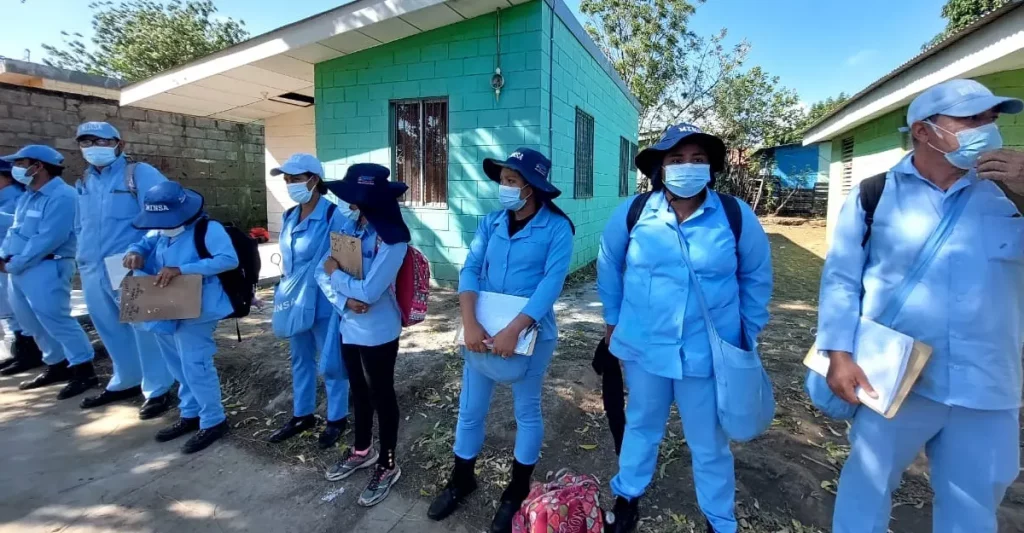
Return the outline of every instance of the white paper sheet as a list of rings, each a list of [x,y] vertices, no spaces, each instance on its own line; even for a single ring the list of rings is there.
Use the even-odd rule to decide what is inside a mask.
[[[476,316],[479,323],[490,336],[494,336],[507,326],[517,317],[528,302],[527,298],[513,296],[497,293],[483,291],[478,294],[476,309]],[[515,350],[516,354],[531,355],[537,332],[537,328],[529,328],[521,334]],[[456,341],[460,345],[465,345],[464,332],[460,326]]]
[[[105,267],[111,282],[112,290],[119,290],[123,279],[131,271],[123,267],[123,255],[112,255],[104,259]]]

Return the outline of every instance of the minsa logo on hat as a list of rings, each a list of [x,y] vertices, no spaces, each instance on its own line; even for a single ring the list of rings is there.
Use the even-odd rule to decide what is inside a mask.
[[[535,171],[539,173],[541,176],[546,177],[549,171],[548,167],[542,164],[537,164],[535,167]]]
[[[965,96],[973,94],[977,94],[983,92],[976,86],[972,84],[968,85],[962,86],[957,89],[957,91],[961,96]]]
[[[144,209],[148,212],[166,212],[171,210],[167,205],[163,204],[146,204]]]
[[[510,154],[509,158],[512,159],[512,158],[517,159],[521,161],[524,159],[524,155],[521,152],[517,151]]]
[[[375,185],[375,178],[371,176],[361,176],[357,178],[357,183],[361,185]]]
[[[675,130],[678,132],[686,132],[701,133],[700,128],[696,127],[697,126],[686,124],[676,126]]]
[[[80,128],[83,131],[89,131],[100,130],[104,127],[102,123],[94,122],[87,122],[89,123],[82,124]]]
[[[183,204],[185,203],[187,199],[187,196],[184,192],[179,196],[178,201],[179,204]]]

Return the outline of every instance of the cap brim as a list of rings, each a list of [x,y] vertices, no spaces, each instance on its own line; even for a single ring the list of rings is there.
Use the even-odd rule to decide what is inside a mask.
[[[205,202],[204,196],[191,191],[186,191],[187,198],[185,207],[181,211],[165,212],[151,212],[143,211],[134,219],[132,224],[136,229],[145,230],[160,230],[173,229],[181,226],[202,212]]]
[[[1024,101],[1015,98],[992,96],[984,96],[959,103],[938,113],[939,114],[954,117],[969,117],[983,113],[990,110],[994,110],[1003,114],[1017,114],[1024,110]]]
[[[94,137],[98,139],[113,140],[120,140],[119,136],[114,136],[102,134],[98,134],[91,132],[87,132],[89,133],[84,133],[76,136],[76,142],[80,141],[83,137]]]
[[[324,181],[324,183],[329,191],[337,197],[347,203],[358,205],[372,202],[368,195],[369,191],[377,189],[344,180]],[[404,183],[400,182],[388,181],[388,190],[391,194],[393,198],[398,198],[405,194],[409,187]]]
[[[309,172],[309,171],[297,165],[291,165],[287,163],[279,167],[273,169],[269,172],[273,176],[277,176],[283,174],[294,175],[298,175],[303,174]]]

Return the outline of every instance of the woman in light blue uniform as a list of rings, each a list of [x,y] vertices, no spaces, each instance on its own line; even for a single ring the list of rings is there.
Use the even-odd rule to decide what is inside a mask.
[[[327,480],[338,481],[347,478],[358,470],[376,465],[367,486],[357,502],[364,507],[374,506],[384,500],[401,475],[396,456],[400,412],[394,388],[394,372],[402,326],[401,314],[393,288],[407,252],[410,233],[403,220],[398,200],[407,190],[406,184],[388,181],[390,170],[377,164],[357,164],[349,167],[343,180],[326,183],[328,189],[340,199],[343,213],[355,222],[331,230],[360,239],[362,258],[362,277],[354,276],[341,270],[339,264],[326,253],[323,259],[324,268],[317,272],[318,284],[341,315],[340,329],[343,359],[351,387],[355,414],[355,442],[339,462],[327,470]],[[380,451],[373,451],[372,441],[373,417],[377,415]],[[330,340],[338,340],[329,333]]]
[[[180,275],[199,275],[203,276],[200,317],[192,319],[143,322],[141,327],[156,334],[160,351],[175,379],[179,382],[180,418],[175,424],[158,432],[155,438],[160,442],[169,441],[195,431],[199,431],[184,444],[182,451],[187,454],[201,451],[226,434],[228,425],[221,401],[220,383],[213,358],[217,350],[213,335],[219,321],[233,313],[232,305],[218,278],[218,274],[232,270],[238,266],[238,258],[228,234],[220,223],[207,219],[203,211],[203,196],[176,183],[168,181],[156,185],[144,194],[145,210],[135,219],[134,227],[149,231],[141,241],[131,246],[125,256],[125,267],[155,276],[157,285],[165,286]],[[206,226],[204,241],[210,258],[201,258],[196,246],[196,229],[201,224]]]
[[[487,158],[482,166],[488,177],[499,184],[499,199],[503,208],[481,219],[460,277],[459,289],[465,345],[463,355],[465,360],[459,416],[454,445],[455,465],[448,483],[429,508],[428,515],[432,520],[442,520],[454,512],[463,499],[475,490],[474,466],[484,442],[486,419],[493,389],[497,383],[507,384],[512,388],[517,429],[511,482],[505,490],[489,530],[498,533],[510,532],[514,515],[529,492],[530,480],[541,451],[544,429],[540,403],[544,378],[556,347],[558,334],[553,307],[561,292],[572,258],[574,226],[566,214],[552,202],[561,192],[547,180],[552,163],[536,150],[521,147],[503,162]],[[476,315],[476,304],[481,291],[527,298],[525,306],[509,325],[492,336],[483,329]],[[515,350],[520,334],[536,328],[537,339],[531,356],[519,355]]]
[[[293,417],[269,437],[269,443],[280,443],[315,426],[317,375],[317,354],[323,350],[331,321],[340,320],[336,312],[316,283],[315,273],[325,252],[330,251],[330,233],[335,217],[343,224],[346,215],[337,212],[337,206],[326,199],[327,187],[322,179],[324,167],[313,155],[299,153],[292,156],[280,167],[270,171],[272,176],[283,175],[287,185],[289,197],[299,205],[285,212],[280,238],[283,272],[283,279],[275,295],[274,328],[276,335],[290,339],[293,386]],[[327,395],[327,425],[319,437],[319,446],[324,450],[335,445],[346,429],[349,397],[348,379],[343,370],[338,376],[325,376]],[[336,343],[331,343],[336,349],[328,357],[341,358]]]
[[[42,354],[32,338],[25,333],[18,322],[8,298],[9,274],[0,273],[0,322],[3,326],[5,341],[9,343],[11,356],[0,362],[0,375],[14,375],[43,365]],[[0,243],[4,239],[13,222],[17,201],[25,192],[24,186],[14,180],[11,174],[12,164],[5,161],[0,161]]]
[[[734,510],[735,479],[733,458],[718,413],[710,334],[698,291],[702,291],[713,326],[723,341],[750,350],[768,319],[767,306],[773,289],[769,242],[753,211],[738,199],[712,191],[715,173],[723,170],[726,150],[722,141],[688,124],[670,127],[657,144],[641,152],[636,159],[637,168],[652,179],[653,194],[631,198],[614,211],[603,234],[598,260],[598,289],[604,308],[609,350],[623,365],[630,394],[618,473],[610,483],[616,500],[607,532],[624,533],[635,530],[639,520],[638,502],[652,479],[671,404],[676,402],[691,455],[698,503],[707,520],[709,533],[736,533],[737,525]],[[631,231],[627,228],[627,217],[636,198],[647,201],[640,208]],[[687,252],[699,283],[695,286],[684,256]]]

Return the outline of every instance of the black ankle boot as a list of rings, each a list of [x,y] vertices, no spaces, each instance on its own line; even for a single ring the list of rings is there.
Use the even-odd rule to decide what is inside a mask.
[[[97,376],[92,361],[69,366],[70,379],[66,386],[58,393],[57,400],[63,400],[71,398],[81,394],[99,385],[99,380]]]
[[[313,429],[316,425],[316,419],[314,415],[309,415],[300,417],[293,417],[280,428],[271,434],[267,439],[268,442],[275,444],[280,443],[304,432],[304,431]]]
[[[13,356],[0,371],[0,375],[15,375],[38,367],[43,365],[42,354],[32,337],[25,336],[20,332],[16,332],[11,351]]]
[[[524,465],[515,460],[512,469],[512,479],[509,485],[502,494],[501,502],[492,522],[490,530],[491,533],[510,533],[512,529],[512,523],[514,515],[520,508],[523,502],[529,493],[531,478],[536,465]]]
[[[19,390],[30,390],[47,386],[66,381],[71,377],[67,361],[62,361],[54,365],[48,365],[43,372],[33,379],[28,381],[22,382],[19,386]],[[11,370],[11,366],[4,370]]]
[[[334,447],[344,433],[347,427],[347,418],[342,418],[336,421],[328,421],[318,438],[318,444],[321,449],[328,449]]]
[[[437,521],[443,520],[452,514],[464,500],[468,496],[477,489],[474,470],[476,462],[475,458],[467,460],[456,456],[453,470],[446,486],[431,504],[428,510],[428,518]]]
[[[613,510],[605,513],[605,522],[604,533],[632,533],[636,528],[639,521],[639,497],[629,500],[617,496]]]

